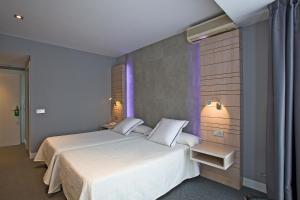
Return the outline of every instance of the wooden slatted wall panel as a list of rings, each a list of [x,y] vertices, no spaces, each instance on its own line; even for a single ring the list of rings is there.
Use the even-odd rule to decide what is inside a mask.
[[[240,62],[240,39],[238,30],[234,30],[226,33],[202,40],[201,39],[200,46],[201,80],[201,91],[200,91],[202,106],[200,122],[202,140],[227,145],[232,147],[236,150],[235,155],[235,164],[225,171],[204,165],[201,166],[201,175],[208,178],[235,188],[240,189],[240,141],[241,125],[240,108],[241,80],[240,75],[241,71]],[[216,98],[220,99],[223,104],[222,110],[217,110],[214,105],[210,106],[206,106],[208,101]],[[224,131],[224,137],[217,137],[212,134],[212,130],[220,129]]]
[[[112,97],[111,110],[112,121],[119,122],[123,120],[125,115],[125,98],[126,92],[125,90],[126,86],[125,73],[126,73],[124,64],[120,64],[122,65],[113,66],[112,68],[111,75],[111,93]]]

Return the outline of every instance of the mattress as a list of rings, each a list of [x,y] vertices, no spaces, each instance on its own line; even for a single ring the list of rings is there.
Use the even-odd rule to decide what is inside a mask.
[[[185,145],[177,144],[172,148],[149,141],[144,138],[136,138],[131,140],[121,141],[117,143],[105,144],[88,148],[65,152],[58,158],[59,177],[56,182],[56,187],[62,183],[64,193],[68,200],[96,200],[100,199],[111,200],[142,200],[152,200],[161,196],[185,180],[199,175],[199,168],[198,164],[190,160],[189,151],[189,147]]]
[[[90,132],[84,133],[51,137],[44,140],[39,149],[35,157],[34,161],[41,161],[45,162],[48,167],[45,174],[43,179],[45,184],[49,185],[53,176],[54,170],[53,171],[56,161],[61,153],[67,151],[71,150],[84,148],[102,144],[116,142],[130,139],[138,137],[143,137],[143,135],[138,133],[133,132],[127,136],[114,132],[110,130],[104,130],[100,131]]]

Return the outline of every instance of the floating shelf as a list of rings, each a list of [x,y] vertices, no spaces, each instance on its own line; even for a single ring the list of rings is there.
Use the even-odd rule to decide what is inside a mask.
[[[190,156],[191,160],[207,165],[224,170],[227,170],[234,162],[234,149],[225,145],[208,142],[203,142],[199,144],[192,147],[191,146],[190,152]]]

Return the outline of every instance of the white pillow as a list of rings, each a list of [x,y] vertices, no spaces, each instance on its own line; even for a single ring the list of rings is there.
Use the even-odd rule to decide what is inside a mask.
[[[147,136],[150,134],[153,129],[147,126],[143,125],[140,125],[136,127],[133,131],[134,132],[143,134]]]
[[[177,143],[186,145],[191,146],[189,147],[195,146],[195,145],[200,143],[200,141],[199,137],[198,137],[194,135],[182,132],[179,136],[177,142]]]
[[[158,143],[172,147],[176,144],[176,140],[184,127],[186,127],[188,123],[188,121],[182,120],[178,120],[162,118],[160,121],[153,130],[148,137],[149,140],[154,142]]]
[[[125,119],[115,126],[112,130],[113,131],[126,135],[127,135],[135,128],[139,125],[143,124],[144,122],[143,120],[135,118],[127,118]]]

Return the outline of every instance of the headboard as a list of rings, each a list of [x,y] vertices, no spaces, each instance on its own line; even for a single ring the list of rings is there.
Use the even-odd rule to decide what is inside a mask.
[[[241,106],[241,80],[240,37],[239,30],[236,30],[225,33],[209,38],[204,39],[200,41],[201,69],[201,88],[200,95],[202,100],[201,119],[201,132],[202,140],[204,141],[227,145],[235,149],[235,158],[234,165],[225,171],[214,168],[209,166],[203,165],[201,169],[201,175],[211,179],[238,189],[240,188],[240,144],[241,122],[240,108]],[[223,137],[218,137],[211,134],[215,130],[221,130],[225,133]],[[222,103],[222,109],[218,110],[215,105],[218,101]],[[208,101],[212,101],[212,105],[208,105]]]

